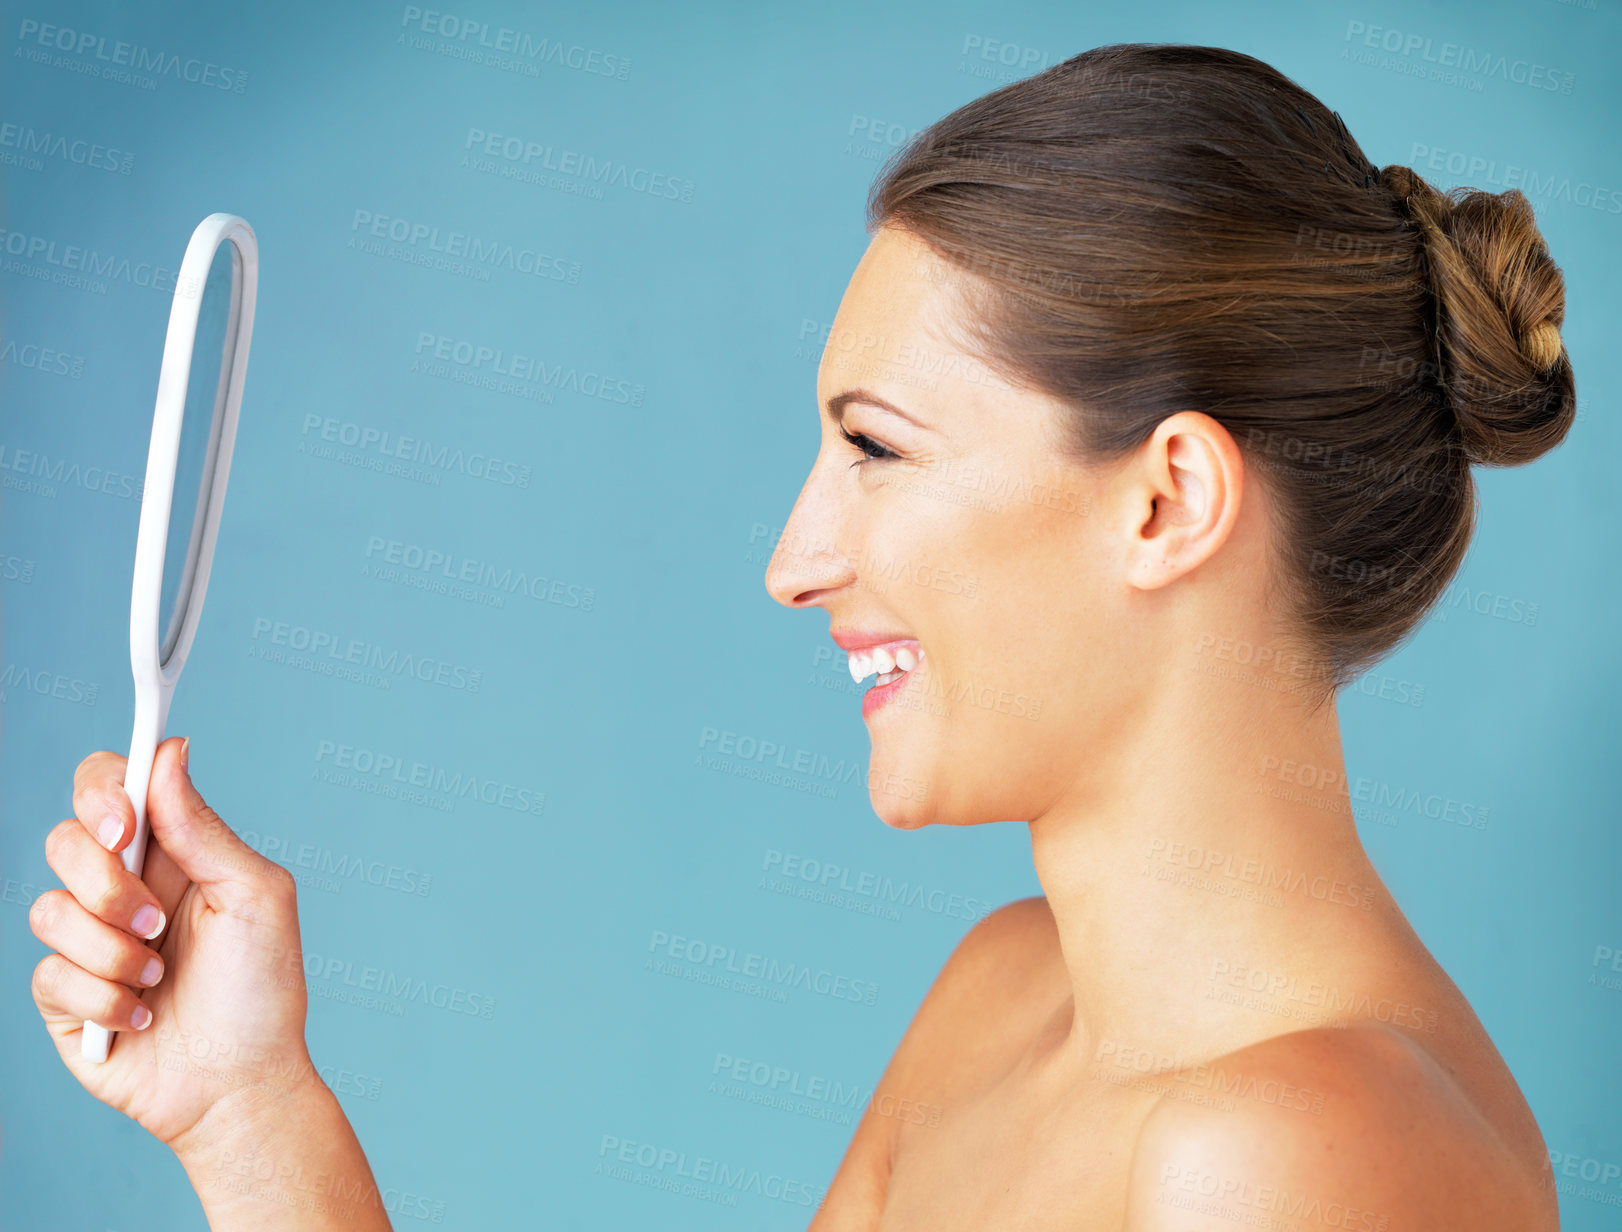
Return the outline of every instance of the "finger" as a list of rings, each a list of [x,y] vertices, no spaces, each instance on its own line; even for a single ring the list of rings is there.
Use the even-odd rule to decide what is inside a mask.
[[[139,940],[95,917],[65,889],[51,889],[39,895],[31,906],[29,916],[31,930],[46,946],[59,952],[77,966],[96,976],[127,986],[149,987],[157,983],[163,974],[164,964],[158,953]]]
[[[157,899],[161,909],[170,921],[176,918],[182,898],[190,884],[190,878],[178,867],[159,842],[149,841],[141,874],[141,878]]]
[[[81,820],[84,827],[106,850],[120,851],[134,832],[134,809],[123,787],[128,757],[106,750],[100,750],[85,757],[75,769],[72,805],[75,816]]]
[[[92,1021],[110,1030],[143,1029],[151,1023],[151,1013],[128,987],[86,972],[61,954],[54,953],[44,957],[33,971],[32,990],[37,1007],[48,1021],[63,1019]]]
[[[182,738],[172,737],[159,744],[148,791],[148,819],[153,837],[190,881],[197,884],[211,906],[249,917],[281,908],[290,878],[286,870],[245,843],[200,795],[181,759]]]
[[[75,818],[58,823],[47,835],[45,846],[48,865],[57,873],[68,893],[92,915],[114,927],[151,941],[166,925],[168,915],[149,886],[123,866],[121,859],[93,840]]]

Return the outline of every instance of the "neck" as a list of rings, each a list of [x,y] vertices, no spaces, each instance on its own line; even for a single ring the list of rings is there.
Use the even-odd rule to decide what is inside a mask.
[[[1204,1060],[1271,1036],[1313,1026],[1376,979],[1368,958],[1383,939],[1388,950],[1398,913],[1359,841],[1352,815],[1334,701],[1313,709],[1287,688],[1186,672],[1187,679],[1170,679],[1132,721],[1119,726],[1101,763],[1112,767],[1106,782],[1090,776],[1086,784],[1029,823],[1035,867],[1055,920],[1072,993],[1068,1031],[1053,1053],[1087,1072],[1121,1064],[1122,1050],[1131,1050],[1139,1074]]]

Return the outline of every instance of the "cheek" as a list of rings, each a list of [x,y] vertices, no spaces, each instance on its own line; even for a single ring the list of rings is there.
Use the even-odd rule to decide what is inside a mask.
[[[883,608],[921,637],[929,656],[907,713],[873,749],[871,793],[878,815],[895,827],[1022,816],[1048,793],[1079,737],[1085,742],[1091,703],[1115,658],[1097,646],[1109,621],[1102,603],[1097,539],[1071,515],[1004,500],[999,508],[976,507],[913,495],[905,505],[895,501],[874,522],[866,582],[885,593]],[[896,783],[921,785],[920,798],[910,798]]]
[[[1119,668],[1125,648],[1118,644],[1119,622],[1112,616],[1107,564],[1096,529],[1075,515],[1010,504],[1003,511],[961,520],[953,541],[964,571],[975,576],[976,594],[939,609],[944,680],[952,704],[946,716],[955,757],[976,759],[976,750],[996,749],[999,774],[1021,775],[1034,784],[1052,771],[1054,748],[1071,746],[1090,720]]]
[[[1070,679],[1087,643],[1085,633],[1095,619],[1100,593],[1086,525],[1023,502],[1007,501],[999,511],[984,510],[959,520],[952,533],[953,556],[973,584],[973,593],[956,607],[964,665],[993,682],[1030,691],[1032,683]]]
[[[954,505],[942,485],[915,473],[886,475],[883,487],[872,495],[862,517],[852,523],[859,554],[855,562],[858,586],[874,595],[928,644],[928,633],[922,624],[932,611],[978,594],[977,547],[965,539],[972,536],[973,514]]]

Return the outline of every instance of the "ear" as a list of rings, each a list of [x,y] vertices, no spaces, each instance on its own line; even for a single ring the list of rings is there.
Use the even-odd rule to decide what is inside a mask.
[[[1157,589],[1196,569],[1223,546],[1237,520],[1243,491],[1244,467],[1241,454],[1229,432],[1209,415],[1193,411],[1176,413],[1162,421],[1133,457],[1125,475],[1135,534],[1127,550],[1127,581],[1142,590]]]

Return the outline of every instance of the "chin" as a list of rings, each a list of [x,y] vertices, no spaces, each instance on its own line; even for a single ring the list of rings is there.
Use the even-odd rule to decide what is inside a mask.
[[[933,821],[933,812],[923,780],[914,775],[908,775],[878,763],[869,766],[867,782],[870,802],[877,816],[890,828],[908,830],[921,828]]]
[[[875,811],[883,823],[890,829],[907,831],[921,829],[931,823],[931,817],[908,810],[904,815],[898,815],[894,807],[884,808],[875,802]]]

